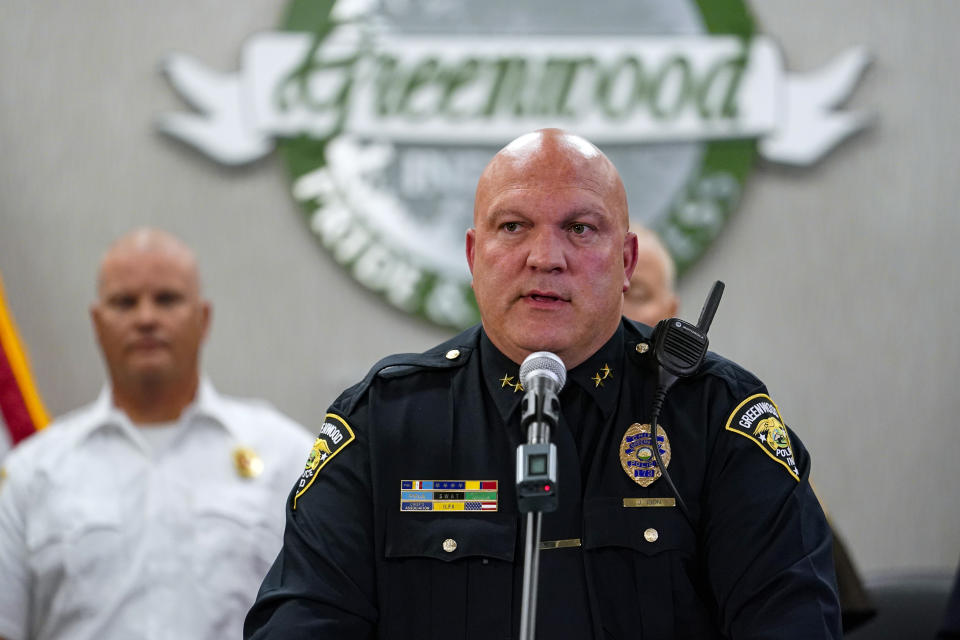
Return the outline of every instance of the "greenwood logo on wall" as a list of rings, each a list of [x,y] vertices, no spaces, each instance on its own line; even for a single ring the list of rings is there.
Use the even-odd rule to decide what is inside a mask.
[[[600,146],[617,166],[626,182],[632,221],[659,231],[682,271],[701,255],[730,215],[758,154],[771,161],[797,165],[811,164],[868,121],[865,115],[834,110],[849,96],[869,58],[863,50],[854,47],[817,72],[802,76],[786,73],[781,55],[771,38],[759,34],[742,0],[545,0],[464,2],[455,0],[291,0],[282,29],[253,35],[243,45],[239,72],[218,75],[187,55],[171,55],[164,66],[173,87],[200,112],[167,114],[158,121],[161,130],[228,166],[251,162],[278,148],[292,176],[292,190],[320,243],[360,282],[399,308],[443,325],[462,327],[478,320],[463,249],[465,230],[471,226],[473,194],[478,177],[491,156],[512,137],[551,125],[581,134]]]

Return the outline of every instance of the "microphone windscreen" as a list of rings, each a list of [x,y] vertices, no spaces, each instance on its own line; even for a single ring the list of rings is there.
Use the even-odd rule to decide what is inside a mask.
[[[566,370],[562,360],[552,352],[542,351],[532,353],[526,357],[521,366],[519,372],[520,381],[524,388],[530,388],[528,382],[531,376],[539,372],[545,372],[555,378],[557,384],[555,392],[559,392],[563,387],[566,380]]]

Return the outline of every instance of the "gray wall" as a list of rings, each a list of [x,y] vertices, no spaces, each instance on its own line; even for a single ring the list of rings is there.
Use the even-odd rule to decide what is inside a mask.
[[[814,70],[854,43],[865,45],[876,57],[849,105],[877,112],[878,122],[810,169],[792,170],[761,164],[751,176],[741,207],[708,253],[680,284],[685,316],[695,316],[713,278],[724,279],[728,287],[711,333],[712,345],[765,378],[785,417],[813,451],[816,484],[861,567],[867,572],[908,567],[954,567],[960,553],[960,511],[956,495],[960,446],[954,423],[959,412],[960,342],[955,325],[960,305],[957,200],[958,81],[955,70],[960,4],[951,0],[904,2],[897,0],[765,0],[752,3],[762,31],[781,42],[791,71]],[[78,3],[46,3],[6,0],[0,25],[0,269],[45,402],[55,415],[91,399],[104,378],[86,315],[98,256],[112,238],[138,224],[157,224],[184,236],[199,252],[207,293],[215,303],[214,328],[205,356],[206,368],[222,391],[266,397],[312,429],[333,397],[385,353],[425,349],[449,333],[404,316],[356,285],[313,240],[289,192],[288,180],[276,155],[241,170],[227,170],[151,131],[151,120],[160,112],[185,108],[157,70],[164,53],[181,50],[224,72],[237,69],[239,46],[250,34],[277,26],[284,3],[203,1],[155,3],[101,0]]]

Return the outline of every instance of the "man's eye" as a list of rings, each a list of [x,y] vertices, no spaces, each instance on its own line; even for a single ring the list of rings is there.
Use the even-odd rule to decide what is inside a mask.
[[[520,226],[518,222],[507,222],[502,225],[503,230],[512,233],[518,231]]]
[[[129,309],[136,305],[136,299],[131,296],[116,296],[109,299],[109,306],[119,309]]]
[[[573,233],[577,235],[581,235],[585,233],[588,229],[587,225],[582,223],[574,223],[570,228]]]
[[[170,306],[179,302],[182,298],[182,296],[173,292],[163,292],[156,296],[156,303],[160,306]]]

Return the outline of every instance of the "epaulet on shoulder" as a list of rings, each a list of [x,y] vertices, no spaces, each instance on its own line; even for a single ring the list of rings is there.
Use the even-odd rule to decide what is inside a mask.
[[[697,375],[713,375],[724,379],[730,382],[734,382],[739,384],[746,388],[753,387],[762,383],[754,374],[736,363],[709,350],[702,366]]]
[[[438,370],[458,368],[465,364],[476,347],[479,335],[479,324],[447,341],[422,353],[403,353],[387,356],[373,365],[362,381],[345,392],[346,413],[352,412],[371,384],[378,377],[390,379],[397,378],[427,369]]]
[[[694,375],[695,377],[714,376],[744,388],[753,388],[762,383],[754,374],[736,363],[712,351],[708,351],[700,368]],[[649,344],[652,340],[654,328],[624,317],[625,339],[625,345],[630,356],[654,369],[658,366],[652,351],[643,350],[641,355],[635,354],[635,348],[638,343],[645,342]]]
[[[650,347],[652,343],[653,328],[645,324],[623,317],[623,324],[624,346],[628,359],[639,365],[643,368],[655,372],[657,364]]]

